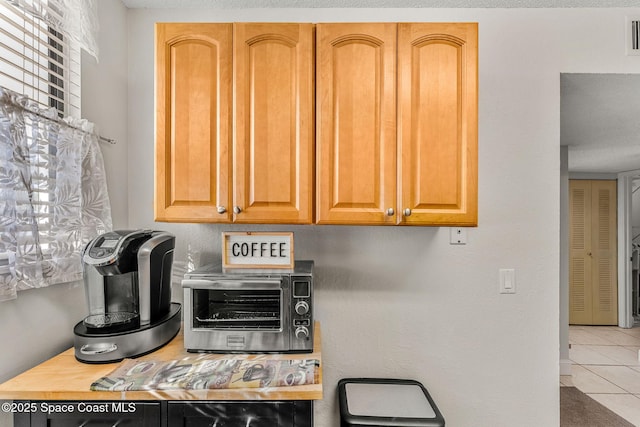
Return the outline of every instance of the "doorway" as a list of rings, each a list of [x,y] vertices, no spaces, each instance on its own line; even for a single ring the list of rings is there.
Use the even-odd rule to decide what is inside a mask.
[[[569,290],[569,179],[618,180],[618,190],[617,194],[618,210],[617,254],[618,260],[617,274],[618,282],[618,326],[625,328],[633,327],[632,304],[632,240],[640,231],[631,231],[640,214],[635,202],[640,195],[640,190],[635,192],[633,214],[631,208],[632,178],[640,175],[640,145],[638,141],[639,130],[640,100],[628,94],[640,91],[640,74],[560,73],[561,206],[560,313],[560,331],[561,361],[568,358]]]
[[[622,328],[632,328],[634,324],[631,306],[632,299],[631,242],[640,232],[640,190],[634,191],[633,214],[631,210],[631,179],[640,175],[640,147],[638,143],[640,108],[639,98],[627,95],[640,91],[640,74],[605,74],[561,73],[560,78],[560,207],[560,368],[561,375],[572,375],[572,362],[569,348],[572,341],[569,335],[569,250],[569,179],[593,179],[618,180],[618,231],[617,235],[618,245],[618,324]],[[596,330],[603,327],[584,327]]]

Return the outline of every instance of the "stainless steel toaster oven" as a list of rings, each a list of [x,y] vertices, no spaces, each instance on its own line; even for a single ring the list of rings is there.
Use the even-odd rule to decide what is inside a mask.
[[[231,353],[241,352],[245,353],[285,353],[290,352],[301,353],[313,351],[313,261],[296,261],[293,271],[279,272],[272,270],[257,271],[223,272],[221,265],[210,265],[187,273],[182,281],[184,296],[184,342],[186,350],[194,352],[205,351]]]

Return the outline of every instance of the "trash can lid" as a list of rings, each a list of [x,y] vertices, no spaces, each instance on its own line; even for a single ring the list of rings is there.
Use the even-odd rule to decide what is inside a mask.
[[[436,418],[436,414],[423,389],[420,385],[414,384],[370,383],[353,382],[345,384],[346,400],[348,413],[354,416],[393,417],[408,418],[431,419]]]

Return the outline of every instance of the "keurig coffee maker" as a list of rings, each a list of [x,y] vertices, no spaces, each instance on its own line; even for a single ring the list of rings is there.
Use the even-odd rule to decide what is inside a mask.
[[[171,302],[171,275],[175,238],[171,233],[147,230],[120,230],[106,233],[97,237],[86,245],[82,255],[86,297],[89,311],[88,316],[74,327],[75,356],[79,361],[89,363],[108,363],[148,353],[166,344],[179,332],[181,321],[181,304]]]

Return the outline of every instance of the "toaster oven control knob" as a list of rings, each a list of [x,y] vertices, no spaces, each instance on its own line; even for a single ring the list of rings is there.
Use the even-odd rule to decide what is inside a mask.
[[[309,331],[307,327],[301,326],[297,328],[295,332],[295,335],[297,339],[307,339],[309,336]]]
[[[295,308],[295,312],[299,315],[303,315],[309,312],[309,304],[305,301],[300,301],[296,303]]]

